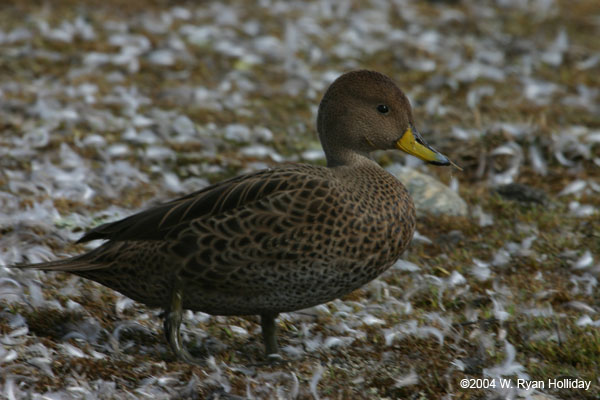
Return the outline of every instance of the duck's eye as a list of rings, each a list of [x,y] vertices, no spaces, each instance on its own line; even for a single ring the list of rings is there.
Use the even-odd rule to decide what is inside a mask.
[[[382,113],[383,114],[387,114],[389,111],[389,107],[387,105],[383,104],[379,105],[377,107],[378,112]]]

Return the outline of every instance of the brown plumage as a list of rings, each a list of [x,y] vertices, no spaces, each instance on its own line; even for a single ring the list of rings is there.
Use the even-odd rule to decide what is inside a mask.
[[[363,285],[378,276],[396,261],[410,241],[415,227],[415,211],[411,198],[402,184],[369,157],[371,151],[399,148],[432,163],[446,165],[450,162],[442,155],[429,147],[414,128],[410,105],[406,97],[388,77],[372,71],[354,71],[341,76],[328,89],[320,105],[317,121],[319,136],[327,158],[327,167],[299,164],[287,165],[233,178],[118,221],[99,226],[82,237],[80,242],[103,238],[108,241],[92,251],[69,259],[28,266],[46,270],[70,272],[103,284],[151,307],[160,307],[168,310],[165,325],[167,337],[175,353],[184,360],[193,361],[181,343],[179,328],[183,308],[218,315],[261,315],[267,354],[277,353],[274,318],[281,312],[293,311],[330,301]]]

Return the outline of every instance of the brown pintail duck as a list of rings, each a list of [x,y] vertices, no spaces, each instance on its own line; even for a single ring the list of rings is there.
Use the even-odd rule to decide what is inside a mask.
[[[183,310],[188,309],[216,315],[260,315],[266,354],[272,355],[278,352],[275,319],[279,313],[297,310],[324,303],[349,293],[377,277],[397,260],[411,240],[415,226],[415,210],[409,194],[403,185],[371,159],[370,153],[376,150],[399,149],[432,164],[449,165],[450,161],[427,144],[415,128],[409,100],[391,79],[377,72],[361,70],[344,74],[331,84],[320,103],[317,121],[318,134],[327,159],[327,167],[299,164],[286,165],[232,178],[118,221],[101,225],[84,235],[78,242],[102,239],[107,241],[95,250],[68,259],[24,266],[50,271],[69,272],[98,282],[150,307],[159,307],[165,310],[165,332],[171,348],[180,359],[191,362],[196,361],[183,346],[180,331]]]

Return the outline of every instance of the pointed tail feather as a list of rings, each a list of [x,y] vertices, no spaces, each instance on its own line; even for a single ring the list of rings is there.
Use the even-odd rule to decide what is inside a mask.
[[[47,271],[76,272],[83,271],[89,271],[104,268],[107,266],[99,263],[90,262],[81,256],[76,256],[71,258],[60,260],[39,263],[31,264],[15,265],[9,266],[10,268],[37,269]]]

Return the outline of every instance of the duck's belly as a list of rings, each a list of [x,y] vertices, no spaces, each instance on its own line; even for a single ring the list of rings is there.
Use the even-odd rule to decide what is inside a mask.
[[[361,262],[349,263],[332,263],[304,266],[300,263],[280,264],[273,268],[250,264],[238,269],[225,278],[211,279],[211,275],[182,276],[184,308],[216,315],[243,315],[294,311],[324,303],[340,297],[362,286],[375,278],[391,265],[393,261],[382,264],[375,257]],[[105,269],[78,272],[79,275],[100,283],[148,306],[166,308],[170,302],[174,276],[167,262],[155,263],[149,262],[143,266],[124,263]]]
[[[229,287],[225,286],[211,287],[210,283],[206,284],[200,283],[196,286],[191,281],[185,289],[184,308],[216,315],[240,315],[288,312],[310,307],[327,302],[340,297],[362,286],[375,278],[392,264],[390,263],[376,267],[367,262],[363,262],[351,265],[344,265],[334,264],[313,266],[304,270],[297,265],[280,265],[276,271],[251,279],[237,280]]]

